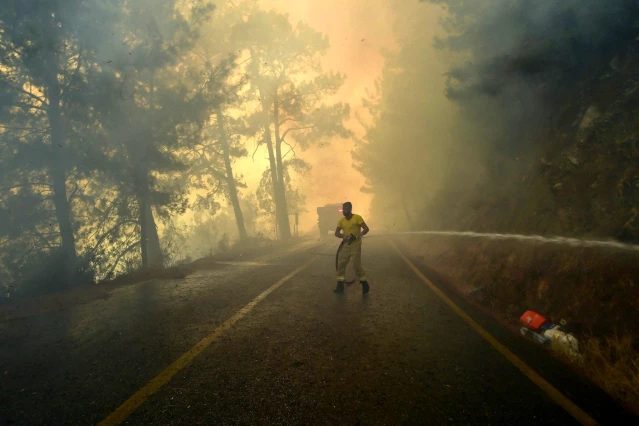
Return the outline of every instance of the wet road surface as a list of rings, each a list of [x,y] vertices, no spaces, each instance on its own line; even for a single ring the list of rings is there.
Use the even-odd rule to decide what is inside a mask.
[[[519,424],[570,425],[579,423],[480,336],[416,276],[384,239],[365,241],[362,261],[370,277],[371,293],[363,297],[358,282],[348,287],[343,295],[333,294],[335,241],[311,242],[293,248],[287,253],[276,252],[244,262],[222,262],[214,269],[197,272],[181,280],[160,280],[114,289],[107,298],[67,309],[29,318],[0,323],[0,424],[97,424],[264,291],[307,262],[313,262],[275,289],[221,334],[123,420],[125,424],[229,424],[418,424],[449,425]],[[513,334],[451,294],[450,298],[494,336],[600,424],[631,424],[636,421],[617,407],[605,394],[582,380],[541,349]]]

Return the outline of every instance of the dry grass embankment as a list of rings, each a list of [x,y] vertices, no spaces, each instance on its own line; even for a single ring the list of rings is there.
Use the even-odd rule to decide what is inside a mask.
[[[459,292],[485,308],[507,325],[516,326],[522,313],[530,308],[557,323],[562,319],[567,320],[567,327],[579,340],[583,359],[579,365],[572,366],[639,414],[639,254],[632,252],[533,244],[511,241],[485,241],[473,239],[442,237],[415,238],[407,243],[413,255],[439,274]]]

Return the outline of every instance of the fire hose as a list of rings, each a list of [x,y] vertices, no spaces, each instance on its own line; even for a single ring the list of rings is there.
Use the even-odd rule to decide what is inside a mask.
[[[336,271],[340,270],[339,269],[339,256],[342,249],[346,241],[342,240],[337,250],[335,262]],[[351,234],[348,239],[348,243],[349,245],[358,238],[355,235]],[[355,282],[357,280],[353,279],[355,280],[348,281],[344,280],[345,284],[351,284]]]

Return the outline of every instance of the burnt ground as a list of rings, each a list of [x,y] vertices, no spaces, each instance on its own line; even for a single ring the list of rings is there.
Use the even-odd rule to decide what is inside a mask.
[[[274,252],[251,261],[226,261],[213,268],[197,271],[182,279],[159,279],[135,285],[116,287],[104,298],[42,314],[0,323],[0,424],[96,424],[190,348],[262,292],[315,255],[315,261],[268,296],[128,417],[126,424],[469,424],[576,424],[573,418],[546,396],[424,285],[382,238],[364,242],[364,265],[370,276],[371,294],[363,297],[358,283],[349,286],[343,295],[333,295],[335,241],[331,240],[319,249],[307,244],[289,253]],[[449,295],[479,323],[601,424],[631,424],[635,421],[610,398],[535,345],[529,343],[453,295]]]

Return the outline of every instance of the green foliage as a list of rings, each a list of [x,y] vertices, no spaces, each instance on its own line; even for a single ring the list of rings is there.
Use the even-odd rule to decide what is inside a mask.
[[[285,162],[284,173],[284,180],[288,205],[291,213],[305,211],[306,197],[300,193],[294,184],[293,176],[291,176],[291,171],[302,177],[311,167],[301,159],[293,159]],[[259,186],[255,193],[257,204],[264,213],[270,216],[275,216],[275,204],[273,196],[273,189],[270,168],[263,172]]]
[[[0,301],[23,297],[32,297],[47,292],[53,292],[65,290],[75,286],[86,286],[94,283],[95,275],[89,255],[79,256],[77,270],[72,283],[67,280],[64,264],[65,253],[59,249],[48,250],[35,251],[28,256],[27,260],[19,263],[2,262],[3,268],[0,278],[7,283],[0,296]]]
[[[263,142],[268,128],[278,129],[275,145],[290,209],[303,210],[304,198],[295,190],[294,179],[308,168],[295,154],[296,150],[352,135],[342,124],[349,114],[349,106],[326,101],[344,84],[343,74],[322,72],[319,60],[328,47],[328,38],[304,24],[291,25],[289,16],[260,10],[255,0],[210,2],[206,0],[51,0],[8,0],[0,5],[0,281],[23,295],[60,289],[72,281],[79,283],[111,278],[139,267],[153,250],[170,265],[211,249],[239,216],[223,201],[233,200],[242,209],[246,226],[252,235],[265,230],[258,202],[271,209],[274,189],[265,180],[258,194],[241,195],[244,177],[230,167],[236,160],[249,154],[243,144],[254,137]],[[208,218],[187,229],[176,218],[191,209]],[[63,254],[74,259],[75,278],[71,281],[60,264]],[[229,245],[236,235],[229,231]],[[193,206],[187,202],[195,194]]]
[[[312,143],[325,143],[335,137],[348,138],[353,134],[344,127],[344,121],[348,118],[350,111],[349,106],[341,103],[329,105],[325,104],[325,99],[335,94],[343,84],[345,76],[337,73],[323,73],[320,60],[328,47],[328,41],[325,36],[302,23],[293,28],[287,16],[271,12],[259,11],[247,18],[246,22],[234,28],[233,40],[249,52],[250,62],[247,66],[253,97],[259,100],[263,108],[255,116],[248,119],[256,130],[268,123],[275,128],[283,143],[287,143],[287,135],[304,150]]]
[[[0,7],[0,59],[3,72],[0,77],[0,201],[0,213],[7,218],[0,226],[0,238],[4,281],[15,282],[22,280],[20,270],[50,265],[37,256],[56,253],[60,243],[59,210],[55,198],[61,196],[52,191],[51,169],[63,169],[66,180],[66,197],[72,212],[70,219],[80,252],[86,252],[92,268],[99,278],[110,277],[124,264],[135,263],[140,232],[138,199],[144,190],[161,219],[185,212],[187,187],[181,175],[188,170],[180,151],[197,140],[197,131],[208,117],[205,90],[212,74],[203,74],[195,62],[181,67],[195,45],[199,26],[207,20],[213,8],[207,1],[187,2],[146,0],[107,2],[97,0],[86,2],[9,2]],[[59,116],[61,143],[53,143],[52,74],[60,87]],[[86,268],[79,259],[76,269]],[[6,265],[18,265],[16,270]]]

